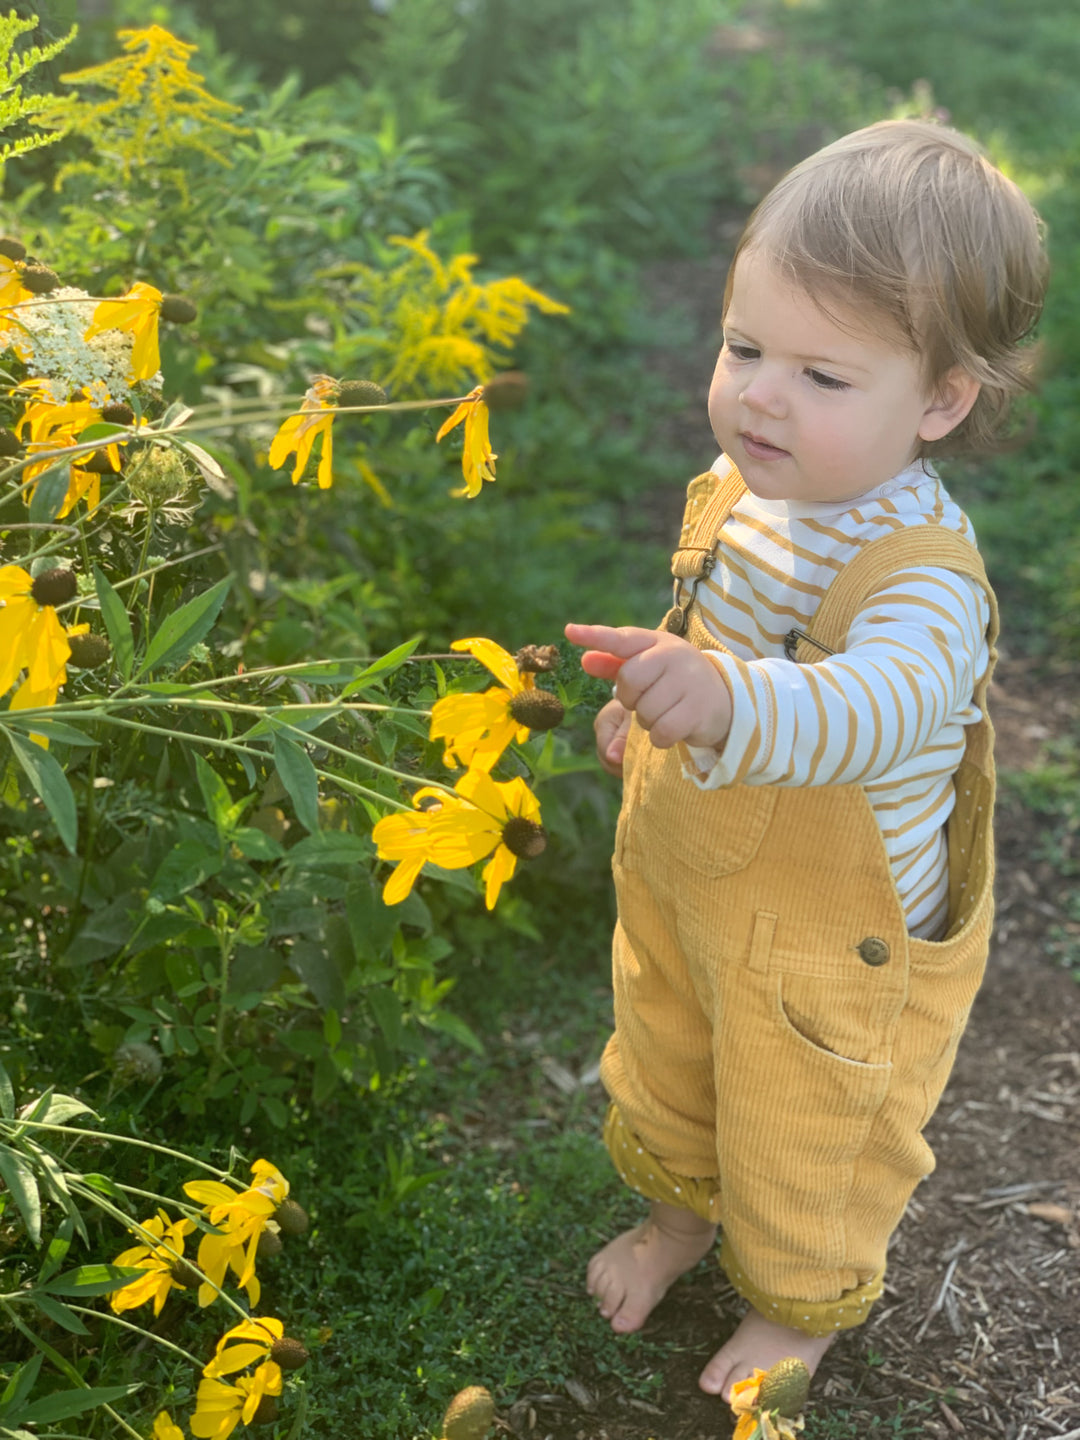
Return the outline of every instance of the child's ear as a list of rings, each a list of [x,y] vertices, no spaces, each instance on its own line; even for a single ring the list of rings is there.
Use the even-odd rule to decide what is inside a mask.
[[[921,440],[928,442],[942,439],[958,426],[971,410],[977,398],[981,387],[979,382],[968,372],[960,366],[956,366],[947,372],[935,389],[934,396],[924,413],[918,433]]]

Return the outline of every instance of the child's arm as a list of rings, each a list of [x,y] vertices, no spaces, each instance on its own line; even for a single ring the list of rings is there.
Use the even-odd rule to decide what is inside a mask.
[[[616,681],[616,698],[627,711],[633,711],[656,748],[668,748],[680,742],[707,750],[722,747],[731,723],[732,706],[730,689],[714,663],[687,641],[665,631],[568,624],[564,630],[571,643],[588,647],[582,659],[583,668],[591,675]]]
[[[887,774],[896,774],[908,759],[935,743],[935,737],[977,719],[970,702],[975,681],[986,671],[988,606],[981,588],[969,579],[939,567],[918,567],[893,577],[870,599],[852,622],[843,653],[812,664],[798,664],[781,657],[744,661],[727,652],[713,656],[733,695],[733,719],[723,752],[690,746],[687,771],[697,784],[709,788],[742,783],[796,786],[870,782]]]

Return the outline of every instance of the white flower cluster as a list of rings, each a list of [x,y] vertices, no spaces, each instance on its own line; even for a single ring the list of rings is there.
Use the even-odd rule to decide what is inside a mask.
[[[34,376],[48,381],[50,398],[56,403],[66,403],[73,391],[83,389],[93,405],[130,399],[129,377],[133,342],[130,334],[117,330],[104,331],[88,342],[82,337],[90,326],[97,304],[84,290],[62,286],[40,301],[25,302],[7,311],[11,322],[0,330],[0,347],[14,351]],[[159,375],[149,383],[153,387],[161,381]]]

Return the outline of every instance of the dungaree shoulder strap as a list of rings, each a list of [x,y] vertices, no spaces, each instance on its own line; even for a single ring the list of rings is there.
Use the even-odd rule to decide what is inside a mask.
[[[660,627],[680,635],[687,633],[690,609],[700,581],[710,573],[715,563],[715,551],[718,534],[736,502],[745,490],[745,484],[733,464],[724,476],[710,470],[691,481],[688,488],[679,546],[672,557],[671,569],[675,582],[674,603]]]

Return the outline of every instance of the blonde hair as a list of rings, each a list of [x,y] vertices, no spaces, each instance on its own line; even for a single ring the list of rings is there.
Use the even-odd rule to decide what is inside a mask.
[[[931,121],[883,121],[847,135],[809,157],[782,178],[751,214],[735,253],[724,296],[724,314],[729,306],[735,262],[747,251],[759,252],[824,308],[858,313],[862,327],[867,309],[890,321],[902,343],[922,358],[927,384],[933,391],[957,365],[981,383],[979,395],[967,417],[942,441],[922,446],[922,456],[950,449],[986,449],[998,441],[1014,397],[1031,386],[1033,347],[1024,344],[1041,314],[1048,273],[1041,221],[1025,195],[962,134]]]

